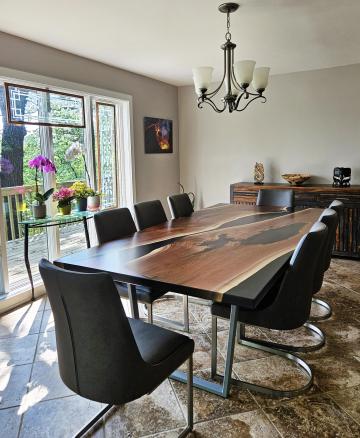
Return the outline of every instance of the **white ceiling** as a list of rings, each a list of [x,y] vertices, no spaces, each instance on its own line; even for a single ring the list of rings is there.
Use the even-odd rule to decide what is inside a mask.
[[[191,67],[201,65],[213,65],[216,73],[219,78],[222,67],[222,53],[220,46],[224,40],[225,26],[225,16],[216,10],[221,0],[58,0],[1,0],[0,30],[63,50],[177,85],[191,84]],[[231,16],[233,41],[238,45],[235,53],[236,59],[256,59],[259,65],[270,65],[273,74],[284,73],[360,63],[360,0],[239,0],[241,8]]]

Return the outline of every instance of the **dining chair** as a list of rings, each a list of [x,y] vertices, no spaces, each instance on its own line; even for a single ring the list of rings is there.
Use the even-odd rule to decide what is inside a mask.
[[[309,317],[313,292],[315,271],[321,255],[322,249],[326,242],[327,234],[327,228],[325,224],[318,222],[313,225],[311,229],[299,242],[288,263],[285,267],[282,274],[270,288],[265,297],[255,309],[249,309],[239,308],[238,327],[238,336],[240,344],[280,356],[298,364],[308,376],[308,382],[300,388],[292,390],[275,389],[242,381],[234,381],[234,383],[251,390],[277,397],[290,397],[300,394],[309,388],[313,381],[313,375],[310,367],[304,360],[293,354],[274,347],[272,343],[256,339],[246,338],[245,324],[270,329],[286,331],[298,328],[305,324]],[[212,343],[211,374],[213,378],[220,377],[217,373],[217,318],[230,319],[230,306],[222,303],[213,303],[211,307],[212,321]]]
[[[155,200],[151,201],[141,202],[134,205],[135,215],[138,227],[140,231],[153,226],[161,224],[167,221],[167,217],[164,209],[160,200]]]
[[[188,193],[184,193],[180,194],[176,194],[167,197],[169,206],[173,219],[181,217],[186,217],[190,216],[194,211],[193,206],[189,197]]]
[[[327,237],[319,256],[319,260],[315,267],[313,293],[312,303],[320,301],[323,302],[323,301],[313,297],[321,290],[325,271],[330,265],[331,257],[338,221],[337,213],[331,209],[325,209],[319,217],[319,221],[323,223],[327,226]],[[325,333],[317,326],[311,323],[320,320],[325,319],[329,316],[312,317],[310,313],[309,320],[302,326],[318,338],[319,342],[308,345],[300,345],[284,344],[273,341],[265,341],[264,345],[278,348],[285,351],[294,352],[309,352],[318,350],[324,346],[326,339]],[[331,309],[330,305],[324,301],[325,305],[327,306]]]
[[[134,207],[135,215],[139,230],[144,230],[153,226],[159,225],[167,222],[167,217],[161,202],[160,200],[154,200],[152,201],[148,201],[135,204]],[[182,327],[185,331],[189,332],[189,300],[187,295],[183,295],[183,314],[184,322]],[[156,315],[155,319],[165,322],[172,325],[179,325],[175,321]]]
[[[55,266],[43,258],[38,265],[49,299],[54,318],[59,370],[61,378],[65,385],[77,394],[87,399],[107,404],[98,414],[77,433],[76,437],[84,436],[114,405],[121,405],[132,401],[152,392],[181,365],[188,359],[187,395],[188,399],[186,427],[179,436],[184,438],[193,428],[192,356],[194,349],[194,341],[185,336],[135,319],[127,318],[112,279],[108,273],[82,273],[65,270]]]
[[[95,227],[99,244],[104,244],[113,240],[120,239],[134,235],[137,231],[135,223],[128,208],[118,208],[114,209],[97,212],[94,216]],[[160,290],[137,285],[136,288],[137,301],[146,305],[148,314],[148,322],[153,323],[153,304],[155,300],[160,298],[167,292]],[[115,281],[116,287],[121,298],[129,299],[128,286],[121,282]]]
[[[295,205],[295,199],[294,190],[290,189],[259,189],[256,204],[258,206],[264,206],[283,207],[290,211],[294,211]]]
[[[337,229],[342,213],[344,206],[343,201],[335,200],[329,205],[329,209],[336,212],[336,218],[332,219],[333,215],[328,214],[330,213],[324,214],[328,210],[323,213],[324,215],[322,221],[329,227],[329,234],[327,251],[324,266],[324,271],[322,276],[319,280],[315,287],[315,293],[319,292],[322,286],[323,278],[325,273],[330,267],[331,263],[331,259],[334,246],[336,239],[336,235]],[[327,319],[332,315],[332,308],[330,304],[326,301],[317,297],[313,297],[313,302],[322,307],[326,311],[324,314],[316,316],[311,316],[310,321],[319,321]]]

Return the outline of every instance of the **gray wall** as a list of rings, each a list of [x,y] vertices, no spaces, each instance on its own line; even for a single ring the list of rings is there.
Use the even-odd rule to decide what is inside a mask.
[[[179,107],[180,177],[187,190],[196,191],[199,207],[229,200],[229,185],[234,182],[245,181],[253,181],[253,168],[256,161],[263,162],[265,167],[265,182],[280,182],[282,173],[302,172],[314,175],[311,181],[315,183],[332,183],[332,174],[334,166],[348,166],[352,168],[352,183],[360,184],[360,65],[350,66],[290,74],[271,76],[267,94],[268,100],[266,104],[255,102],[244,113],[228,114],[217,114],[211,108],[197,109],[193,87],[180,87],[179,92]]]
[[[168,193],[178,193],[179,169],[178,138],[178,95],[176,87],[142,76],[118,69],[84,58],[54,49],[4,33],[0,32],[0,66],[46,76],[133,95],[135,160],[136,196],[138,201],[147,200],[157,198],[161,199],[165,205]],[[145,155],[144,150],[143,116],[167,118],[173,120],[173,130],[174,154],[163,154]]]

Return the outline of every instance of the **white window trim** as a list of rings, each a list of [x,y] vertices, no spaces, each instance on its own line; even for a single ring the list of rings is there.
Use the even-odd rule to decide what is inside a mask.
[[[117,122],[118,126],[123,126],[128,129],[117,130],[117,136],[116,140],[118,147],[119,163],[119,167],[122,171],[118,173],[119,201],[122,205],[131,208],[136,200],[135,169],[134,136],[133,119],[133,99],[131,95],[117,92],[107,89],[103,89],[79,83],[67,81],[55,78],[2,67],[0,65],[0,75],[1,79],[11,82],[18,80],[22,83],[30,85],[34,83],[44,87],[51,86],[72,93],[80,92],[84,94],[84,98],[89,101],[91,96],[104,100],[106,98],[118,100]],[[11,293],[9,296],[5,295],[0,300],[0,314],[18,306],[29,300],[30,292],[30,288],[20,290],[18,293]],[[35,295],[39,296],[44,293],[44,289],[42,285],[35,288]],[[6,245],[2,244],[2,253],[6,258]],[[5,265],[6,272],[2,272],[2,276],[6,282],[7,270]],[[86,138],[86,142],[92,142],[92,138]],[[4,236],[0,236],[0,244],[3,242]],[[0,214],[2,209],[2,199],[0,205]],[[90,105],[87,105],[88,111],[90,111]]]

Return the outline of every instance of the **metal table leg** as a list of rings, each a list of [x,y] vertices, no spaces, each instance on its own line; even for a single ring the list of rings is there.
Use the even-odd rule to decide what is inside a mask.
[[[24,228],[24,259],[27,271],[31,286],[31,291],[32,295],[31,300],[33,301],[35,300],[34,287],[32,274],[29,259],[28,253],[29,251],[29,225],[25,223]]]
[[[206,391],[220,396],[226,398],[228,397],[230,389],[233,362],[238,316],[238,307],[235,305],[231,305],[230,324],[227,348],[224,377],[222,384],[210,381],[194,376],[193,379],[193,386]],[[177,370],[169,377],[175,380],[183,383],[187,383],[187,376],[185,372]]]
[[[86,240],[87,248],[90,248],[90,240],[89,235],[87,222],[87,218],[85,217],[82,218],[84,227],[85,235]]]
[[[128,289],[128,292],[131,309],[131,314],[132,318],[137,319],[139,319],[139,314],[137,297],[136,290],[136,286],[131,284],[129,284],[127,285]]]

